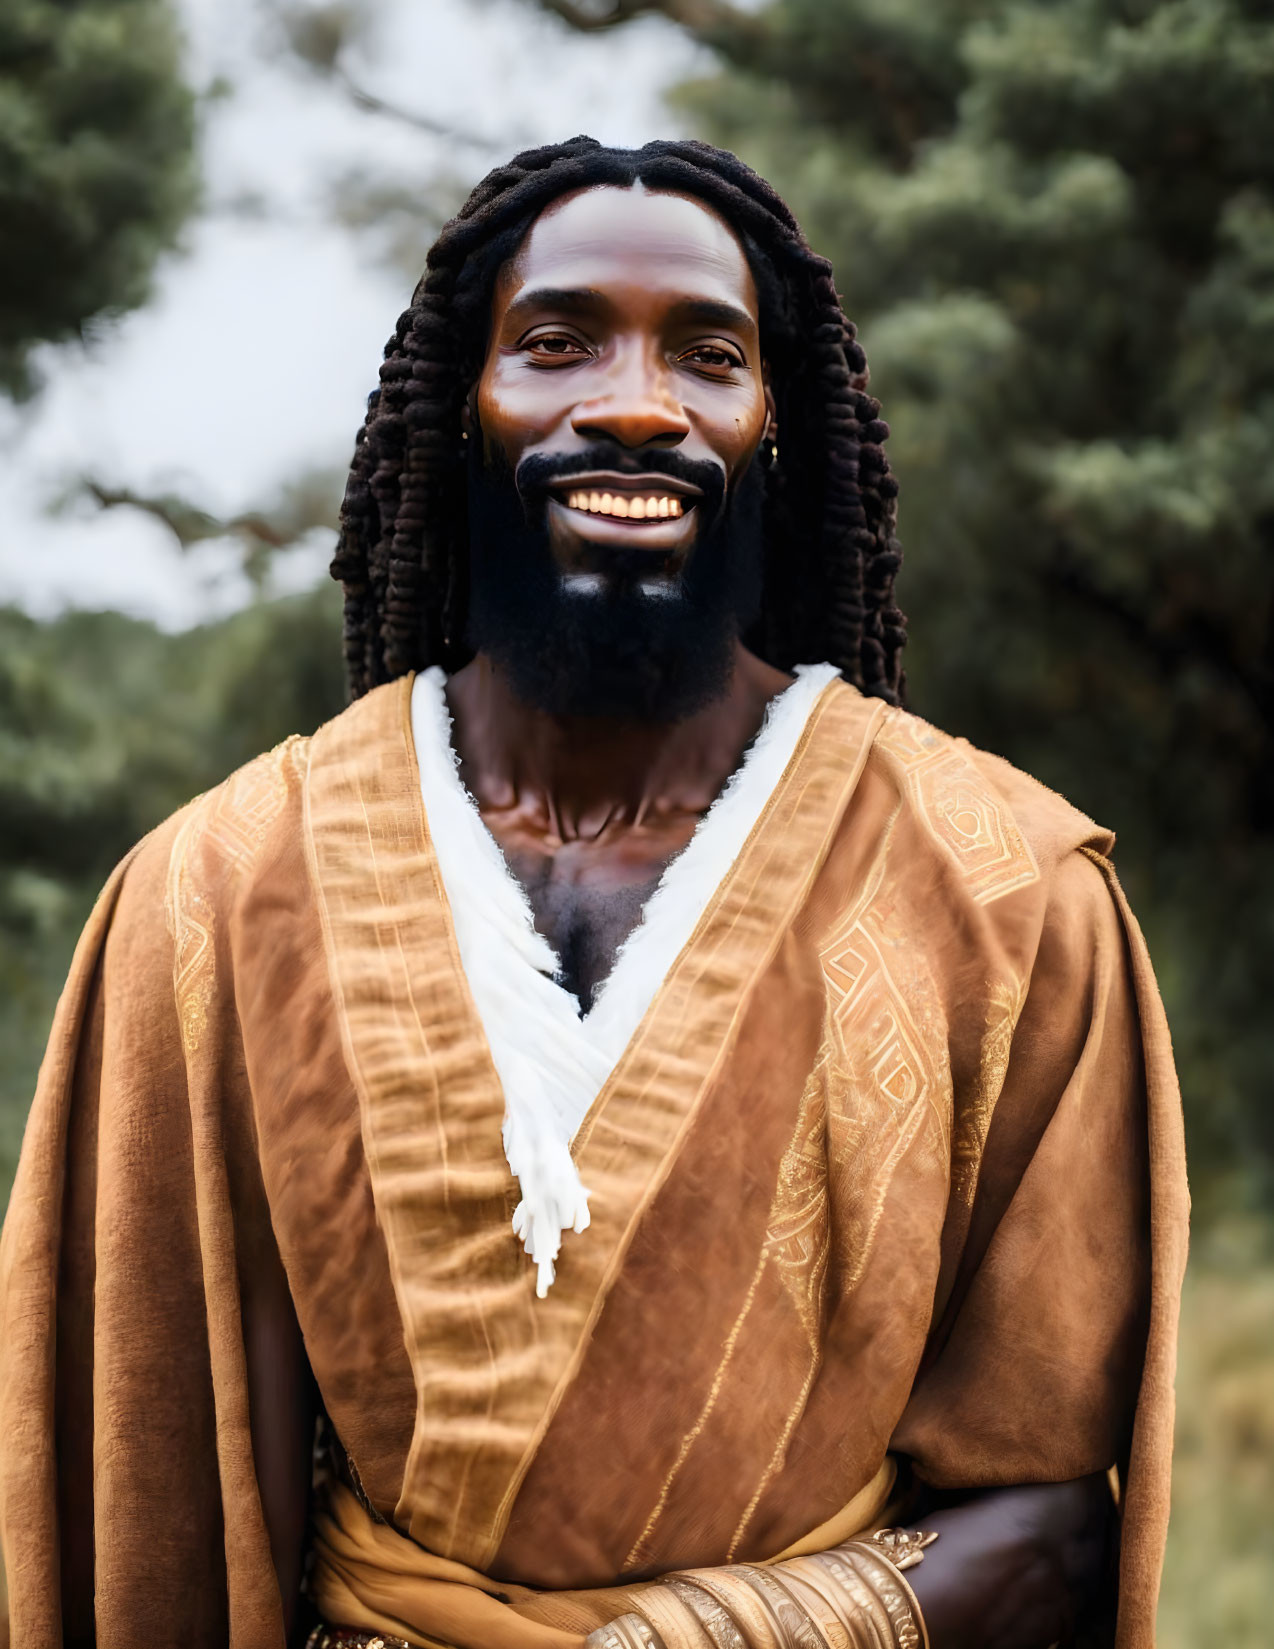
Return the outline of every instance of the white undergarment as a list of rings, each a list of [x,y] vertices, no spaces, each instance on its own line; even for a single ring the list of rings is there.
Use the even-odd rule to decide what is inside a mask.
[[[558,979],[560,959],[535,926],[531,905],[460,778],[441,669],[423,671],[412,686],[411,724],[428,827],[450,909],[462,964],[505,1097],[504,1149],[522,1194],[512,1225],[537,1268],[537,1295],[545,1297],[564,1230],[584,1231],[589,1222],[587,1196],[571,1154],[571,1143],[590,1108],[635,1033],[660,986],[746,841],[789,762],[819,696],[838,672],[830,665],[798,666],[796,681],[772,701],[756,739],[683,850],[669,863],[586,1015]]]

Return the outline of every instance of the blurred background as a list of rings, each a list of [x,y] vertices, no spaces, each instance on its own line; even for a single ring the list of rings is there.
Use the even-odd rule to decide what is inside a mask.
[[[345,464],[383,346],[438,227],[482,173],[518,147],[586,131],[612,143],[697,134],[735,149],[783,191],[836,275],[869,354],[900,478],[911,707],[1025,767],[1118,833],[1117,861],[1159,969],[1182,1072],[1197,1213],[1183,1335],[1174,1519],[1160,1621],[1164,1649],[1268,1646],[1274,1627],[1274,328],[1274,4],[1269,0],[713,0],[7,0],[0,25],[0,1203],[6,1198],[43,1042],[77,930],[113,861],[159,819],[252,754],[340,709],[339,592],[325,576]]]

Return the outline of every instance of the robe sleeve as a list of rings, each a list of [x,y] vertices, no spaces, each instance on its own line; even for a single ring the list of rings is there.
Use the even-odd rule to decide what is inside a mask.
[[[1001,1089],[987,1127],[970,1217],[912,1394],[891,1446],[912,1459],[920,1476],[940,1488],[1061,1480],[1116,1466],[1123,1490],[1119,1645],[1150,1644],[1169,1504],[1177,1314],[1188,1220],[1181,1110],[1166,1022],[1142,939],[1107,859],[1088,848],[1069,854],[1058,867]]]
[[[234,1026],[232,985],[214,967],[218,939],[211,907],[206,912],[207,994],[180,1011],[168,894],[180,814],[136,850],[109,881],[80,941],[40,1075],[0,1251],[0,1532],[8,1581],[12,1641],[34,1649],[84,1643],[110,1649],[129,1644],[282,1646],[284,1619],[257,1465],[264,1438],[296,1404],[297,1382],[281,1369],[297,1346],[255,1156],[248,1088]]]

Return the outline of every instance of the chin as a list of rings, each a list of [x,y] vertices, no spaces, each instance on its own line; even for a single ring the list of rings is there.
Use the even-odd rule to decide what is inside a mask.
[[[727,691],[733,666],[737,628],[732,617],[711,621],[689,601],[679,579],[659,580],[652,586],[628,582],[621,590],[590,575],[571,575],[557,582],[558,599],[533,622],[527,611],[493,613],[480,602],[474,614],[473,641],[503,671],[519,698],[550,715],[670,724],[687,719]]]

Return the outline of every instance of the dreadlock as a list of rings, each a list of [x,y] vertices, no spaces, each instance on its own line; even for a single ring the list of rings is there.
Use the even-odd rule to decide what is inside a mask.
[[[451,671],[466,663],[467,501],[460,423],[463,403],[483,364],[493,283],[538,216],[555,200],[582,187],[634,185],[688,194],[716,210],[741,237],[759,293],[762,348],[769,366],[783,448],[765,472],[763,611],[746,643],[777,668],[826,659],[863,692],[899,703],[905,686],[901,662],[906,623],[893,594],[901,556],[895,530],[897,487],[881,446],[889,431],[867,389],[867,359],[841,306],[828,261],[813,253],[788,207],[771,187],[732,154],[696,141],[653,141],[638,150],[612,149],[584,136],[520,153],[484,177],[432,246],[424,273],[389,342],[351,464],[332,574],[344,587],[344,649],[352,698],[409,670],[439,664]]]

